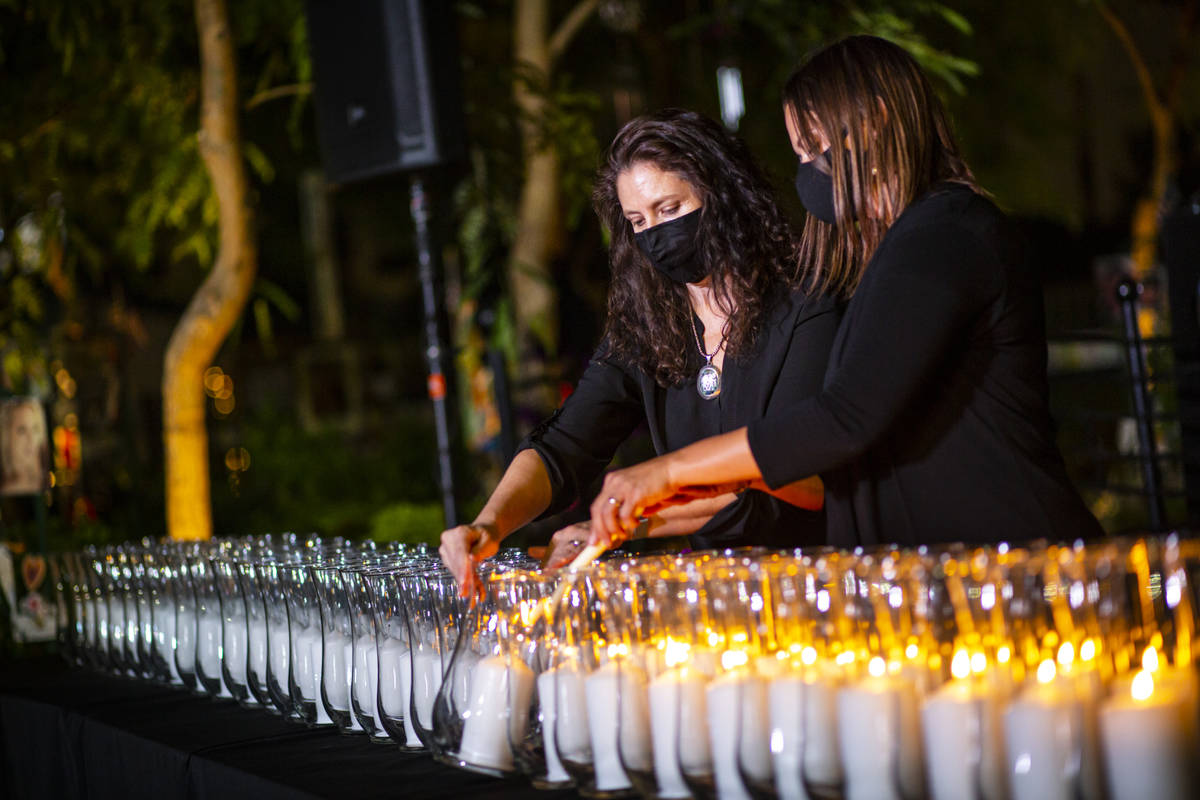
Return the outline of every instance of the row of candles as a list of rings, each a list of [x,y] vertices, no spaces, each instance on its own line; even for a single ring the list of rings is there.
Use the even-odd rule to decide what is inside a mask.
[[[526,774],[539,789],[572,786],[591,797],[830,798],[1185,798],[1200,789],[1200,690],[1193,656],[1200,591],[1200,541],[1174,535],[1061,546],[796,551],[745,550],[609,559],[564,574],[543,572],[517,551],[505,551],[483,566],[487,596],[467,604],[438,560],[422,548],[379,550],[370,545],[268,537],[187,545],[130,546],[59,556],[67,651],[81,664],[161,681],[415,750],[460,767],[497,775]]]

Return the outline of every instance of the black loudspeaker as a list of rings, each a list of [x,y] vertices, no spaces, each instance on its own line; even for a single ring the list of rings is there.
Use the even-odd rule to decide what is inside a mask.
[[[1184,204],[1165,218],[1163,232],[1163,256],[1167,269],[1170,312],[1180,424],[1185,487],[1189,522],[1200,523],[1200,195],[1193,201]]]
[[[310,0],[306,3],[309,41],[315,80],[315,104],[319,138],[326,174],[330,182],[341,183],[400,171],[440,165],[458,159],[464,151],[458,56],[453,3],[442,0]]]

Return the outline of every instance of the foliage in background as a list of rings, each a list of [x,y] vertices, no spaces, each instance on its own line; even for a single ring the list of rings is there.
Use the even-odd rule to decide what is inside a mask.
[[[258,409],[241,417],[235,431],[222,432],[225,439],[232,435],[249,456],[249,469],[231,473],[222,462],[224,449],[214,445],[213,476],[226,473],[224,485],[213,479],[214,530],[218,536],[290,531],[362,538],[379,526],[372,519],[383,510],[399,502],[418,507],[431,506],[437,513],[437,528],[417,531],[423,535],[440,534],[440,499],[435,464],[429,453],[436,452],[431,410],[423,407],[390,415],[388,424],[348,440],[346,434],[333,430],[308,433],[296,423],[290,409]]]
[[[62,0],[0,0],[0,67],[22,86],[0,96],[0,228],[9,228],[19,219],[42,219],[46,246],[34,271],[64,304],[79,298],[77,281],[89,288],[149,271],[162,274],[166,267],[181,262],[207,267],[215,252],[216,205],[197,148],[199,76],[194,14],[190,1],[170,0],[148,4],[114,1],[81,4]],[[245,97],[256,97],[276,82],[309,80],[310,72],[301,0],[238,2],[231,6]],[[276,169],[248,125],[243,154],[254,178],[268,183]],[[305,92],[296,91],[289,129],[294,140],[302,137],[298,120]],[[39,341],[18,331],[0,330],[19,342]],[[44,352],[49,335],[43,315],[40,342]],[[67,317],[85,312],[68,307]],[[281,307],[269,293],[266,300]]]

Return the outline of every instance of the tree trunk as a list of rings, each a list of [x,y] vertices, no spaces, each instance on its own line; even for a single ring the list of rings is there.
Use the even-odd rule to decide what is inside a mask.
[[[545,97],[530,86],[529,80],[551,81],[548,17],[548,0],[516,0],[514,20],[514,56],[518,67],[526,72],[527,79],[518,78],[514,84],[514,99],[521,117],[520,127],[524,164],[524,173],[518,208],[517,231],[509,262],[509,283],[513,299],[518,345],[517,378],[518,402],[543,413],[554,407],[554,398],[546,375],[556,353],[558,338],[557,293],[550,270],[560,223],[559,204],[559,164],[556,152],[539,134],[539,123],[545,113]]]
[[[549,24],[549,0],[516,0],[514,16],[514,61],[527,77],[514,81],[514,100],[521,116],[520,127],[524,164],[524,173],[518,208],[517,233],[509,259],[508,274],[516,321],[518,350],[517,379],[518,403],[546,412],[558,404],[551,368],[559,340],[558,293],[550,271],[551,262],[561,243],[560,161],[552,143],[545,141],[540,124],[546,113],[546,94],[552,84],[555,61],[598,5],[598,0],[581,0],[551,35]],[[530,81],[544,81],[541,93],[530,85]]]
[[[174,330],[166,350],[162,388],[163,398],[167,522],[169,535],[175,539],[208,539],[212,533],[210,484],[203,376],[245,306],[255,278],[257,254],[252,232],[253,219],[248,200],[237,115],[236,65],[225,0],[194,0],[200,48],[202,93],[201,124],[198,140],[219,206],[219,246],[215,263]]]

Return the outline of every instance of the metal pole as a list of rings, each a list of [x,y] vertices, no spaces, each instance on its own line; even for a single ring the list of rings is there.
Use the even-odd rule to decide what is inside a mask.
[[[457,526],[458,521],[453,482],[449,419],[446,404],[446,379],[442,364],[442,349],[438,323],[438,310],[435,286],[434,258],[428,227],[428,205],[422,179],[415,175],[411,180],[410,199],[410,211],[415,227],[420,282],[422,290],[428,372],[427,391],[433,404],[437,439],[439,474],[446,528]]]
[[[1124,326],[1127,359],[1129,367],[1132,387],[1132,395],[1139,445],[1139,457],[1143,478],[1143,488],[1148,505],[1150,527],[1156,531],[1165,530],[1165,506],[1161,488],[1161,475],[1156,453],[1157,449],[1152,424],[1152,403],[1147,385],[1147,372],[1144,358],[1143,345],[1137,319],[1138,298],[1143,286],[1126,276],[1118,285],[1116,292],[1121,309]]]

